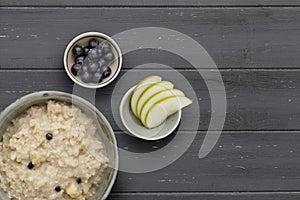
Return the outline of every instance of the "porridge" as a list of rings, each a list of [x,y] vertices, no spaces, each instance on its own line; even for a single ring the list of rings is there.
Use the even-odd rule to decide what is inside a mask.
[[[108,159],[105,155],[105,150],[102,143],[96,137],[96,127],[91,119],[86,116],[79,108],[57,101],[49,101],[44,105],[36,105],[29,108],[26,112],[15,119],[12,126],[8,128],[3,136],[3,140],[0,144],[0,186],[8,193],[10,198],[20,200],[43,200],[47,199],[56,200],[84,200],[94,194],[96,185],[100,182],[101,176],[107,165]]]

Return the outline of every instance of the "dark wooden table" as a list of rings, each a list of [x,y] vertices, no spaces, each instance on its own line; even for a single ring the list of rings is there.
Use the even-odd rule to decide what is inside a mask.
[[[67,76],[62,65],[62,56],[66,45],[73,37],[83,32],[94,30],[111,35],[133,28],[144,27],[162,27],[179,31],[191,37],[203,46],[215,61],[223,78],[227,97],[227,116],[222,134],[216,146],[206,158],[198,159],[198,152],[208,127],[211,113],[210,106],[210,97],[204,84],[199,84],[200,77],[186,61],[171,53],[153,49],[144,49],[124,55],[124,64],[119,78],[134,66],[150,62],[161,63],[172,67],[185,76],[196,91],[201,112],[201,120],[196,138],[183,156],[169,166],[157,171],[140,174],[120,172],[109,199],[135,200],[144,199],[150,200],[159,199],[186,199],[225,200],[250,199],[261,200],[300,199],[300,32],[300,2],[296,0],[200,0],[176,1],[158,0],[151,1],[141,0],[126,1],[118,0],[113,1],[81,0],[38,0],[0,0],[0,111],[21,96],[35,91],[46,90],[57,90],[71,93],[74,84]],[[135,152],[143,147],[145,151],[152,151],[167,145],[170,139],[154,142],[144,142],[124,135],[113,120],[110,103],[111,93],[114,83],[96,92],[96,105],[108,119],[115,130],[120,148]]]

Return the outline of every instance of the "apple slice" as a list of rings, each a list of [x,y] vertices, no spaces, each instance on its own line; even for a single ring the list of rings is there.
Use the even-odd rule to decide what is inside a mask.
[[[130,102],[131,109],[135,116],[137,116],[136,109],[137,101],[140,95],[144,90],[145,89],[151,84],[157,82],[159,82],[163,79],[159,76],[149,76],[143,79],[143,80],[139,82],[133,91],[133,93]]]
[[[153,83],[157,82],[162,81],[162,78],[159,76],[158,76],[152,75],[154,76],[149,76],[140,81],[136,86],[134,90],[134,91],[141,86],[145,84]]]
[[[145,119],[145,123],[144,125],[148,128],[153,128],[158,126],[166,120],[168,116],[172,115],[173,114],[179,110],[191,104],[192,100],[184,96],[170,96],[172,97],[167,97],[157,102],[151,107],[146,115]]]
[[[175,96],[185,96],[183,92],[177,89],[168,89],[157,92],[146,100],[141,109],[140,115],[139,116],[142,123],[145,124],[145,119],[146,115],[151,107],[156,103],[159,101],[168,97]]]
[[[170,89],[172,89],[174,87],[173,83],[172,83],[168,81],[162,81],[154,83],[153,83],[148,86],[141,94],[138,99],[136,107],[136,112],[138,117],[140,117],[140,115],[141,109],[144,103],[153,95],[163,90]]]

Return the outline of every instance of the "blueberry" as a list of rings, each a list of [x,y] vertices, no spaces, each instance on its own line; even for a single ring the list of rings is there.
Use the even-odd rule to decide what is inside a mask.
[[[89,48],[95,48],[99,45],[99,41],[96,39],[94,38],[90,40],[89,43]]]
[[[53,138],[53,134],[49,132],[49,133],[46,134],[46,139],[48,140],[52,140]]]
[[[60,186],[56,186],[55,189],[56,192],[60,192],[61,191],[61,187]]]
[[[82,181],[81,178],[77,178],[76,181],[78,184],[81,184]]]
[[[76,57],[75,62],[77,64],[82,65],[84,61],[85,57],[83,56],[78,56],[80,57]]]
[[[73,53],[76,57],[84,55],[83,54],[83,48],[79,45],[75,45],[72,50]]]
[[[95,49],[90,49],[88,54],[91,55],[97,55],[97,50]]]
[[[103,75],[103,77],[106,78],[110,76],[111,72],[111,69],[112,68],[108,67],[104,70]]]
[[[102,73],[101,68],[99,67],[96,72],[97,73],[103,74]]]
[[[89,67],[88,71],[92,73],[95,73],[97,71],[98,67],[99,66],[95,63],[92,63]]]
[[[97,72],[93,75],[92,82],[95,83],[100,83],[101,82],[103,77],[101,73]]]
[[[31,162],[30,161],[27,167],[30,169],[33,169],[34,167],[33,163]]]
[[[99,68],[99,71],[102,75],[104,72],[105,71],[106,71],[108,67],[107,65],[104,65]]]
[[[83,73],[88,72],[88,66],[87,65],[83,65],[79,71],[78,70],[77,76],[82,76]]]
[[[114,54],[110,52],[109,51],[106,55],[105,54],[103,58],[107,61],[112,61],[114,58]]]
[[[83,50],[83,55],[86,56],[87,56],[90,49],[88,47],[84,47]]]
[[[77,64],[73,64],[72,68],[71,66],[71,71],[74,76],[77,76],[78,72],[81,68],[81,65]]]
[[[82,71],[83,73],[88,72],[88,66],[84,65],[83,67],[82,65]]]
[[[92,75],[91,74],[87,72],[83,72],[82,77],[81,75],[81,80],[86,83],[90,82],[92,78]]]
[[[102,57],[102,50],[99,48],[97,48],[96,51],[98,55],[98,57]]]
[[[102,52],[104,53],[108,53],[110,51],[111,47],[110,43],[108,41],[104,41],[101,46]]]
[[[84,61],[83,65],[87,65],[87,66],[95,62],[93,60],[92,58],[89,57],[91,56],[87,56]]]
[[[106,61],[104,59],[100,59],[98,62],[98,64],[100,68],[106,65]]]
[[[88,54],[89,58],[93,59],[97,59],[98,57],[98,55],[96,49],[90,49],[89,53]]]

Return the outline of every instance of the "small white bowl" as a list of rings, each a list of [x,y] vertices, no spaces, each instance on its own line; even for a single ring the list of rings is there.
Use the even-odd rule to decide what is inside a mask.
[[[167,118],[165,122],[159,126],[155,128],[149,129],[143,126],[139,119],[135,117],[135,116],[132,112],[130,106],[130,99],[135,86],[133,86],[133,87],[129,89],[123,97],[120,104],[120,114],[121,120],[123,124],[128,131],[128,133],[126,132],[128,134],[135,137],[146,140],[158,140],[166,137],[172,133],[177,127],[180,121],[181,117],[182,111],[180,110],[175,113]]]
[[[90,88],[100,88],[105,86],[111,83],[118,75],[121,69],[122,65],[122,54],[120,49],[116,42],[110,37],[109,36],[99,32],[86,32],[75,37],[67,46],[64,53],[63,61],[65,69],[68,75],[74,82],[83,87]],[[87,46],[88,42],[91,38],[96,38],[100,43],[104,41],[106,41],[110,43],[112,47],[112,53],[114,54],[115,58],[109,65],[112,71],[110,76],[106,78],[104,78],[101,82],[97,84],[93,83],[86,83],[82,81],[77,77],[72,74],[71,69],[72,65],[75,63],[74,59],[76,58],[75,57],[72,52],[73,47],[78,44],[82,46]]]

